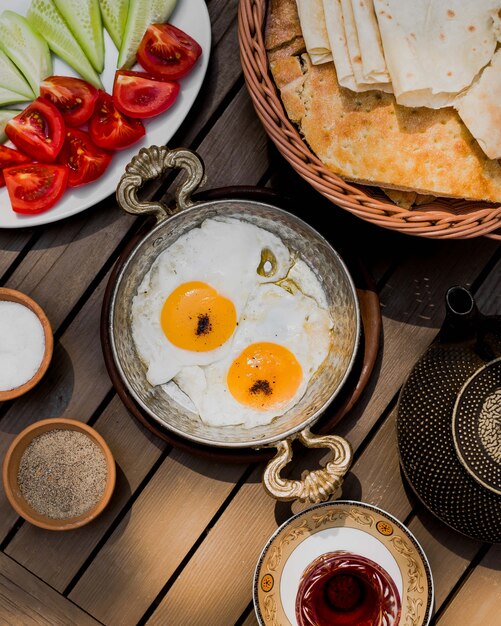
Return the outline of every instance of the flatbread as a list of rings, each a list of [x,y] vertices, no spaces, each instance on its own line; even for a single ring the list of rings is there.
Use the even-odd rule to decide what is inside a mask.
[[[332,61],[332,56],[326,26],[322,0],[296,0],[298,13],[305,42],[308,53],[313,64],[320,64]]]
[[[436,196],[419,194],[415,192],[403,191],[399,190],[382,188],[385,194],[398,206],[402,208],[409,209],[413,206],[420,206],[432,202]]]
[[[343,17],[341,5],[341,0],[323,0],[324,13],[326,24],[333,60],[340,85],[354,91],[358,91],[357,85],[350,59],[347,44]]]
[[[386,61],[398,103],[412,107],[424,106],[437,108],[451,105],[458,94],[468,87],[479,73],[491,60],[497,44],[494,18],[501,7],[501,0],[374,0]]]
[[[410,209],[414,204],[418,195],[416,192],[405,191],[390,189],[383,189],[384,193],[398,206],[405,209]]]
[[[285,56],[279,47],[270,48],[266,37],[271,71],[290,119],[297,124],[306,142],[327,168],[349,181],[432,195],[501,202],[501,166],[497,161],[491,160],[485,155],[452,108],[435,110],[427,108],[413,109],[399,106],[392,95],[373,91],[358,94],[339,86],[333,63],[312,66],[307,55],[290,54]],[[281,17],[293,0],[272,0],[268,22],[276,33],[280,31]],[[288,34],[283,31],[284,42],[288,40]]]
[[[492,159],[501,159],[501,49],[494,56],[490,65],[485,69],[480,78],[467,92],[463,97],[456,102],[455,107],[464,123],[475,138],[487,156]]]
[[[356,25],[351,0],[341,0],[341,5],[346,38],[350,60],[355,78],[356,84],[363,84],[367,82],[364,77],[361,53]]]
[[[358,39],[362,62],[362,70],[364,82],[386,83],[390,83],[390,77],[388,72],[384,55],[377,21],[374,9],[373,0],[351,0],[352,9],[357,31]]]
[[[366,65],[368,74],[373,73],[367,80],[364,75],[364,67],[361,50],[358,43],[357,33],[352,30],[357,25],[350,21],[348,31],[352,39],[351,44],[355,57],[360,56],[360,63],[356,60],[357,77],[353,66],[348,48],[346,29],[343,12],[340,0],[323,0],[324,14],[333,60],[340,85],[354,91],[367,91],[375,88],[392,92],[388,74],[379,73],[380,62],[379,58],[372,64],[367,60]],[[369,48],[367,53],[372,54]],[[377,87],[373,84],[377,82]]]

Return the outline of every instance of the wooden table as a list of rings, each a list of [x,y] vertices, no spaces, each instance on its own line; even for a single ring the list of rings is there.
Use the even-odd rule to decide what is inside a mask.
[[[259,483],[264,465],[223,465],[173,449],[151,435],[130,416],[115,393],[103,363],[99,334],[99,321],[103,294],[112,265],[140,222],[119,210],[112,196],[94,208],[72,218],[43,228],[0,232],[0,285],[25,291],[43,306],[53,325],[56,343],[53,361],[42,383],[24,398],[0,405],[0,456],[4,454],[15,434],[36,420],[53,416],[72,417],[92,424],[107,440],[118,463],[118,484],[112,501],[102,516],[87,527],[68,533],[53,533],[33,527],[16,516],[0,489],[0,624],[57,626],[66,624],[249,626],[256,624],[251,601],[251,585],[256,560],[269,535],[297,508],[273,502]],[[213,30],[213,50],[207,78],[193,109],[170,145],[195,148],[205,160],[210,187],[230,185],[263,185],[284,193],[294,193],[298,212],[327,236],[339,237],[359,253],[377,282],[383,314],[383,336],[374,374],[359,403],[336,429],[352,443],[356,459],[342,491],[344,497],[370,502],[390,512],[409,526],[427,551],[436,583],[436,623],[440,626],[494,626],[501,623],[501,546],[488,546],[455,533],[429,515],[404,486],[399,469],[395,437],[395,408],[399,389],[414,364],[433,339],[442,321],[444,290],[453,283],[470,287],[484,313],[501,313],[501,257],[499,245],[488,239],[442,242],[413,238],[370,226],[323,200],[296,175],[269,142],[252,108],[241,73],[236,32],[237,0],[208,0]],[[173,192],[172,176],[149,191],[160,197]]]

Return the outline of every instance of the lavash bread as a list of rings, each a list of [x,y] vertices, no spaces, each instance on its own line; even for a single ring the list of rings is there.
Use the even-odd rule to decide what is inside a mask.
[[[464,96],[454,104],[461,118],[489,158],[494,159],[501,159],[501,49],[496,52],[490,65],[484,71],[479,79],[468,91]]]
[[[296,33],[299,26],[295,0],[270,0],[266,32],[266,41],[271,71],[289,118],[296,123],[309,146],[328,168],[348,181],[431,195],[501,202],[501,165],[486,156],[453,109],[406,108],[398,105],[393,95],[374,91],[355,93],[339,85],[333,63],[314,66],[305,51],[300,49],[300,38],[295,38],[295,46],[291,47],[290,23],[296,21],[291,30]]]
[[[448,0],[444,1],[416,0],[373,0],[387,62],[397,102],[410,107],[427,107],[438,108],[451,105],[459,93],[469,87],[475,78],[490,61],[496,49],[496,22],[500,19],[497,13],[501,6],[500,0]]]
[[[389,83],[390,79],[383,50],[379,31],[372,0],[348,0],[351,2],[352,10],[357,26],[357,34],[362,62],[363,76],[366,81],[371,80],[376,83]]]
[[[307,50],[313,64],[319,64],[332,61],[332,57],[326,25],[322,0],[297,0],[297,8]]]
[[[365,89],[358,88],[355,78],[349,54],[346,38],[343,15],[341,5],[341,0],[324,0],[323,5],[327,31],[333,59],[337,72],[338,80],[341,86],[348,88],[354,91],[361,91]],[[365,90],[372,88],[371,86],[366,86]]]
[[[360,33],[355,29],[353,5],[352,0],[323,0],[324,15],[332,56],[332,60],[336,69],[339,85],[357,92],[374,89],[374,83],[381,91],[392,92],[392,88],[390,83],[375,19],[364,22],[366,26]],[[367,3],[372,0],[355,0],[358,10],[363,13],[368,11]],[[348,18],[345,23],[345,14]],[[345,5],[345,13],[342,10]]]

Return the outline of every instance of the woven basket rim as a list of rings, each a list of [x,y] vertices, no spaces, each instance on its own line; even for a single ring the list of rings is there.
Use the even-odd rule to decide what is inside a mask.
[[[484,235],[501,241],[501,232],[495,233],[496,229],[501,229],[501,205],[490,208],[483,206],[479,202],[456,199],[441,198],[437,201],[443,205],[446,201],[459,203],[466,213],[458,214],[443,208],[420,208],[405,209],[388,200],[381,200],[374,196],[381,192],[379,187],[371,187],[346,181],[325,166],[309,147],[296,126],[289,120],[270,72],[264,41],[264,28],[267,5],[267,0],[239,0],[238,31],[241,60],[246,84],[256,111],[267,133],[284,157],[298,173],[320,193],[337,205],[365,220],[380,226],[406,233],[431,238],[456,239],[470,238]]]

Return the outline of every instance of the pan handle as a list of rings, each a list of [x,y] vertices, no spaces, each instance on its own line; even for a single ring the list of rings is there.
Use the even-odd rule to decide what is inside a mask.
[[[317,503],[328,499],[340,487],[352,461],[352,452],[351,445],[344,439],[336,435],[314,436],[308,428],[299,433],[298,438],[307,448],[326,448],[332,451],[333,457],[323,468],[309,471],[301,480],[293,480],[285,479],[280,475],[281,471],[292,459],[292,439],[288,438],[276,444],[278,451],[275,457],[268,463],[263,476],[263,484],[266,491],[275,499],[285,501],[298,499],[303,502]]]
[[[203,160],[195,153],[187,149],[179,148],[170,150],[165,146],[152,146],[147,148],[142,148],[126,167],[117,187],[116,196],[119,204],[123,210],[133,214],[139,214],[150,213],[156,216],[157,223],[162,221],[178,211],[183,210],[195,204],[191,199],[191,194],[205,182]],[[176,188],[176,207],[169,207],[160,201],[140,201],[137,196],[137,191],[146,181],[154,179],[160,176],[169,168],[176,169],[184,169],[188,177]]]

